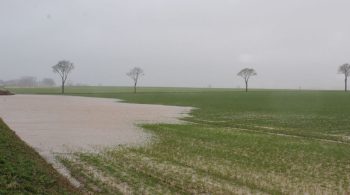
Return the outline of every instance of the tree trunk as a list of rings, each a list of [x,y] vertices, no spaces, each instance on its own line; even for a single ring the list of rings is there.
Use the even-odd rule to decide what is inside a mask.
[[[65,88],[65,83],[66,82],[62,81],[62,86],[61,93],[64,94]]]
[[[248,82],[247,81],[245,82],[246,86],[246,90],[244,91],[248,92]]]
[[[137,82],[136,84],[135,82],[134,87],[134,93],[136,93]]]
[[[345,92],[347,92],[347,76],[345,79]]]

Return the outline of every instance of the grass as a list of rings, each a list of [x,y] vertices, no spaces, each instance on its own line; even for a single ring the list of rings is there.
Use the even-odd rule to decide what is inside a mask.
[[[253,193],[270,194],[345,194],[350,192],[350,106],[349,102],[350,94],[336,91],[302,91],[262,90],[245,93],[237,90],[221,89],[203,89],[149,88],[141,89],[139,94],[132,94],[130,88],[91,88],[72,88],[69,92],[73,95],[114,98],[118,98],[128,102],[185,106],[192,106],[198,108],[192,111],[192,117],[184,119],[189,124],[174,125],[164,124],[144,125],[145,129],[154,135],[154,141],[142,147],[117,147],[98,154],[88,154],[76,153],[74,157],[60,159],[85,186],[88,191],[105,193],[158,194],[196,194],[200,193],[213,194],[249,194]],[[17,88],[17,92],[50,94],[57,93],[57,89],[32,89],[26,91]]]
[[[78,190],[72,187],[67,180],[60,175],[37,153],[18,138],[16,134],[7,127],[0,118],[0,194],[81,194]]]

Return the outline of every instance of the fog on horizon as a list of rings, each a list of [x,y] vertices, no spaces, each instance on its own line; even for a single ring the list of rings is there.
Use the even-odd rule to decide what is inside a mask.
[[[69,79],[73,83],[85,83],[91,85],[112,85],[123,86],[132,85],[132,81],[125,74],[132,68],[139,65],[146,73],[140,82],[140,86],[219,87],[244,87],[243,80],[236,75],[243,68],[248,67],[256,69],[258,75],[251,79],[250,85],[252,88],[343,89],[343,75],[337,74],[338,67],[345,63],[350,63],[350,26],[348,20],[350,16],[350,1],[346,0],[220,0],[216,1],[208,0],[125,0],[63,0],[57,1],[34,0],[30,1],[20,0],[0,1],[0,43],[1,63],[0,80],[8,80],[26,76],[34,76],[40,79],[47,77],[55,79],[58,83],[59,79],[50,68],[60,60],[71,60],[76,66]]]

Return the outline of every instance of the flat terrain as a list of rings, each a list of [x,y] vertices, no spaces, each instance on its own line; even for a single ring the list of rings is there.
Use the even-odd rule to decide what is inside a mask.
[[[26,145],[23,141],[19,139],[17,135],[6,126],[0,118],[0,194],[81,194],[78,190],[73,188],[67,180],[57,173],[55,169],[48,164],[42,157],[31,148]]]
[[[145,142],[149,136],[135,125],[139,123],[173,123],[180,122],[176,119],[183,116],[190,111],[190,108],[185,108],[173,106],[147,105],[122,103],[112,99],[80,97],[72,96],[24,95],[16,95],[14,96],[0,96],[0,115],[3,119],[21,138],[39,151],[45,157],[51,153],[64,153],[68,151],[76,151],[85,150],[90,151],[100,147],[113,146],[123,144],[137,144]]]
[[[70,95],[116,98],[130,102],[184,106],[189,106],[199,108],[192,111],[192,117],[185,118],[188,124],[162,124],[144,125],[145,129],[154,135],[153,140],[149,145],[113,148],[98,154],[76,153],[72,158],[61,158],[62,162],[70,169],[75,177],[84,184],[84,189],[93,192],[132,194],[146,193],[151,194],[177,193],[184,194],[199,193],[222,194],[248,194],[252,193],[269,194],[345,194],[350,192],[350,93],[327,91],[273,91],[263,90],[246,93],[239,91],[223,89],[183,89],[149,88],[141,89],[139,94],[128,93],[132,89],[105,87],[69,88]],[[59,89],[17,89],[16,92],[37,93],[57,93]]]
[[[139,123],[177,123],[179,118],[190,111],[190,108],[186,108],[173,106],[147,105],[121,103],[111,99],[68,96],[30,95],[16,95],[14,96],[0,96],[0,115],[3,119],[16,133],[19,137],[39,152],[39,154],[59,168],[60,166],[56,164],[55,155],[81,151],[95,151],[100,148],[115,146],[123,144],[141,144],[147,141],[150,136],[135,125]],[[63,167],[60,171],[64,174],[68,174]]]

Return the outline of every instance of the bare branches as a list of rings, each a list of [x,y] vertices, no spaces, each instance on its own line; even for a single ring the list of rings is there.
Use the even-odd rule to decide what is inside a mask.
[[[253,76],[257,75],[256,71],[254,69],[250,68],[245,68],[241,70],[237,75],[243,78],[245,82],[246,88],[246,92],[248,92],[248,82],[251,76]]]
[[[345,93],[347,90],[347,79],[350,75],[350,64],[346,63],[342,65],[338,68],[338,73],[343,74],[344,74],[345,78]]]
[[[144,75],[144,71],[140,68],[138,67],[136,67],[132,69],[127,73],[127,77],[128,75],[134,82],[134,93],[136,93],[136,89],[139,78]]]
[[[344,77],[349,77],[350,75],[350,64],[346,63],[342,65],[341,65],[338,70],[338,73],[343,74],[346,76]]]
[[[64,87],[69,74],[74,68],[74,64],[69,61],[65,60],[61,60],[63,61],[60,61],[55,65],[52,67],[54,73],[58,74],[61,78],[62,84],[62,95],[64,92]]]

